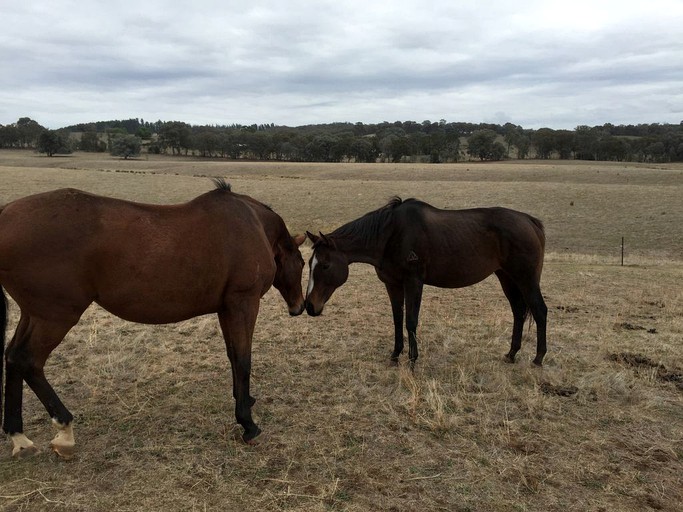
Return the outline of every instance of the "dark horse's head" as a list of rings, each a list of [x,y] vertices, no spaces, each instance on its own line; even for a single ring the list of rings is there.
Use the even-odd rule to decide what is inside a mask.
[[[290,315],[295,316],[299,315],[304,312],[305,306],[301,284],[304,261],[299,249],[305,240],[305,235],[301,235],[293,237],[288,234],[285,243],[279,245],[275,260],[277,268],[273,284],[287,303]]]
[[[332,295],[335,290],[346,282],[349,272],[349,261],[345,254],[337,249],[333,241],[321,233],[317,236],[307,232],[306,234],[313,243],[313,253],[309,262],[310,274],[305,303],[307,313],[312,316],[317,316],[321,314],[325,304]]]

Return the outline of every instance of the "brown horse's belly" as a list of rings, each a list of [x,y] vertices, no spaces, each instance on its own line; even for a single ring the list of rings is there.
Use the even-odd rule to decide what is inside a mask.
[[[109,312],[118,317],[128,321],[146,324],[162,324],[173,323],[183,321],[200,315],[212,313],[218,310],[217,306],[212,307],[197,305],[191,309],[186,305],[176,307],[163,301],[159,301],[154,303],[145,302],[144,304],[135,301],[124,304],[114,301],[110,301],[106,300],[96,300],[95,302]]]
[[[101,275],[97,277],[95,302],[111,313],[123,319],[139,323],[154,324],[174,323],[205,314],[215,313],[226,307],[226,296],[238,298],[262,296],[272,283],[275,265],[258,265],[253,264],[241,264],[222,272],[210,271],[211,266],[199,266],[193,269],[178,268],[162,275],[138,277],[138,279],[119,280],[117,285],[109,276]],[[261,267],[266,267],[266,271],[260,271]]]

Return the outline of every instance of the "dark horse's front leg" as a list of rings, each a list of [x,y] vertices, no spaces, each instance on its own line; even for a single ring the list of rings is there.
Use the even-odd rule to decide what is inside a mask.
[[[411,370],[414,370],[415,363],[418,357],[417,337],[416,337],[423,287],[423,282],[417,278],[411,278],[405,282],[404,288],[406,307],[406,327],[408,332],[409,348],[409,358]]]
[[[399,357],[403,350],[404,346],[403,323],[404,314],[403,310],[404,306],[404,289],[402,285],[400,285],[385,283],[386,288],[389,296],[392,308],[393,320],[395,332],[395,340],[394,349],[391,355],[391,362],[394,366],[398,364]]]
[[[225,311],[220,312],[218,316],[225,341],[228,357],[231,363],[233,380],[233,395],[236,401],[235,410],[236,421],[244,428],[243,440],[251,445],[261,431],[252,419],[251,410],[254,400],[250,394],[251,348],[254,329],[259,308],[259,297],[254,298],[247,298],[241,301],[231,301],[227,306]]]

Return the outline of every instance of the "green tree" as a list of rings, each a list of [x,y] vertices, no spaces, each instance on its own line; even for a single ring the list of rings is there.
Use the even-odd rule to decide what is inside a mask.
[[[491,151],[489,157],[490,160],[499,161],[504,159],[506,155],[507,151],[505,145],[499,141],[495,141],[492,146]]]
[[[159,136],[160,142],[163,147],[170,147],[173,154],[181,154],[181,150],[185,150],[186,155],[192,144],[192,131],[190,125],[182,122],[173,121],[164,123],[159,130]]]
[[[112,156],[120,156],[126,159],[139,155],[141,150],[141,139],[134,135],[118,135],[112,139],[112,142],[110,152]]]
[[[145,126],[141,126],[136,130],[135,134],[139,137],[144,140],[150,140],[152,137],[152,133],[151,129]]]
[[[327,162],[332,161],[333,155],[332,148],[339,142],[339,138],[337,136],[326,134],[322,134],[314,137],[311,140],[305,147],[305,157],[307,161],[320,162]]]
[[[80,151],[91,152],[102,152],[106,151],[107,145],[104,141],[100,140],[99,135],[94,131],[87,131],[82,134],[79,147]]]
[[[203,157],[211,157],[219,149],[220,145],[219,136],[213,131],[205,130],[195,134],[193,143],[194,149],[198,150]]]
[[[537,157],[543,159],[549,159],[556,148],[555,131],[549,128],[540,128],[532,135],[532,141],[536,149]]]
[[[599,142],[599,131],[586,125],[576,126],[574,133],[574,146],[575,158],[585,160],[597,160],[597,149]]]
[[[72,153],[72,150],[68,134],[55,130],[45,130],[39,135],[36,148],[39,153],[45,153],[47,156],[51,157],[57,154],[68,154]]]
[[[522,133],[516,139],[514,144],[517,149],[517,157],[520,159],[526,159],[529,155],[530,150],[531,146],[531,140],[527,135]]]
[[[557,130],[554,134],[554,147],[557,151],[560,159],[570,159],[574,150],[575,138],[574,133],[568,130]]]
[[[14,125],[8,125],[6,126],[0,126],[0,147],[8,148],[19,147],[21,138],[18,128]]]
[[[46,129],[35,121],[27,117],[21,117],[15,125],[19,132],[20,143],[22,147],[33,147],[38,141],[38,139]]]
[[[376,160],[378,151],[376,145],[376,137],[369,138],[360,136],[362,137],[355,137],[351,143],[349,150],[349,157],[354,159],[357,162],[371,163]]]
[[[499,151],[495,146],[497,135],[493,130],[484,129],[482,130],[478,130],[473,133],[467,138],[468,148],[468,152],[470,156],[476,157],[483,161],[484,160],[492,160]],[[505,152],[505,148],[503,145],[503,156]],[[497,143],[502,146],[500,142]]]
[[[403,136],[397,136],[392,138],[391,139],[389,145],[389,155],[392,162],[397,163],[401,161],[404,156],[409,156],[414,153],[414,146],[409,137]]]

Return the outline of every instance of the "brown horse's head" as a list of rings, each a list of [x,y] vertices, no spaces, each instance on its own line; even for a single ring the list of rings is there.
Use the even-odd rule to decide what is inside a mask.
[[[325,304],[332,295],[335,290],[346,282],[349,272],[349,262],[345,254],[337,249],[334,242],[321,233],[317,236],[307,232],[307,236],[312,240],[314,252],[309,261],[310,272],[305,304],[307,313],[312,316],[317,316],[321,314]]]
[[[295,316],[299,315],[304,311],[305,305],[301,285],[302,273],[304,265],[304,261],[299,249],[305,240],[305,235],[301,235],[293,237],[287,234],[287,239],[285,243],[279,245],[279,249],[275,259],[277,268],[273,284],[280,293],[288,306],[290,315]]]

